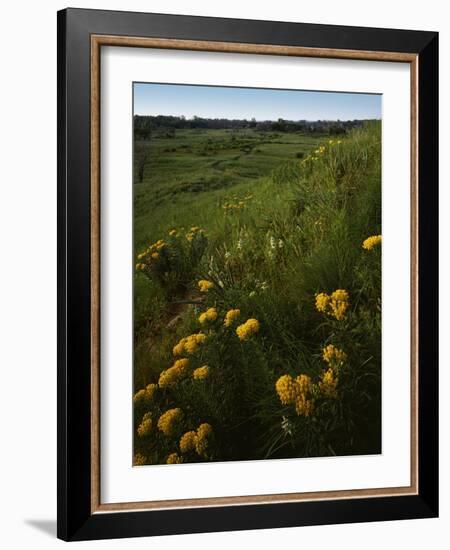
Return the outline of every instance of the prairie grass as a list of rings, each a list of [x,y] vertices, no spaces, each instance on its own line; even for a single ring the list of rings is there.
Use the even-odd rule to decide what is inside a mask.
[[[135,464],[145,464],[366,454],[381,453],[381,242],[364,249],[363,244],[367,237],[381,235],[381,124],[373,121],[339,139],[293,134],[260,135],[243,131],[233,138],[228,131],[179,132],[175,139],[157,140],[142,183],[135,184],[134,222],[136,269],[134,284],[134,340],[135,428]],[[158,426],[158,421],[165,412],[177,409],[167,435]],[[151,398],[141,391],[153,383]]]

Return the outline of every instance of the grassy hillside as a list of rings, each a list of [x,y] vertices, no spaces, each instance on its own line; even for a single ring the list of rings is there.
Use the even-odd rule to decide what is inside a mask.
[[[338,140],[308,135],[218,130],[178,131],[176,137],[153,140],[142,183],[135,183],[134,212],[136,271],[134,286],[135,351],[135,464],[163,463],[355,454],[380,452],[381,330],[381,239],[365,240],[381,233],[381,126],[375,122]]]

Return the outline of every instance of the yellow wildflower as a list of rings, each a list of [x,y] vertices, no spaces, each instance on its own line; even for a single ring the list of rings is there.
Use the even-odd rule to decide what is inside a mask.
[[[143,259],[146,255],[146,252],[143,252],[141,253],[137,256],[138,261],[139,260]]]
[[[349,297],[347,291],[343,289],[339,289],[334,291],[331,295],[330,308],[331,306],[332,313],[337,320],[341,320],[345,317],[345,313],[348,307],[348,303]]]
[[[197,339],[191,335],[185,339],[184,345],[184,349],[186,353],[191,354],[195,353],[197,351],[198,347]]]
[[[183,411],[179,408],[170,409],[161,415],[158,421],[158,429],[162,432],[167,436],[172,435],[183,416]]]
[[[136,270],[142,270],[146,268],[145,264],[141,263],[137,263],[136,266]]]
[[[307,417],[311,416],[314,411],[314,401],[311,399],[307,399],[304,394],[299,394],[296,399],[295,404],[295,409],[298,416],[303,416]]]
[[[314,401],[310,398],[312,390],[312,383],[311,379],[308,375],[304,374],[300,374],[296,379],[297,389],[297,394],[295,400],[295,407],[297,415],[302,415],[306,417],[310,416],[312,414],[314,407]]]
[[[137,431],[139,436],[142,437],[148,436],[150,434],[153,424],[152,420],[152,416],[150,412],[147,412],[143,417]]]
[[[136,405],[145,405],[149,404],[152,400],[155,392],[157,388],[157,384],[148,384],[145,389],[140,390],[134,395],[133,400]]]
[[[260,328],[260,325],[258,320],[252,318],[247,320],[244,324],[237,326],[236,333],[241,341],[245,341],[258,332]]]
[[[151,254],[151,258],[155,260],[159,258],[159,253],[157,252],[155,252]]]
[[[206,341],[207,337],[204,333],[197,333],[183,338],[174,346],[172,351],[174,356],[180,356],[185,353],[192,354],[198,349],[198,346],[202,344]]]
[[[208,309],[205,312],[201,313],[198,319],[201,324],[205,324],[207,322],[212,322],[216,320],[217,318],[217,312],[216,308],[212,307]]]
[[[189,363],[189,359],[184,358],[176,360],[172,367],[161,372],[158,383],[161,388],[167,387],[176,383],[181,380],[186,376],[187,372],[187,368]]]
[[[206,334],[201,333],[197,333],[197,334],[191,336],[194,336],[196,341],[199,345],[204,343],[205,342],[207,338]]]
[[[169,232],[169,236],[176,236],[178,235],[178,231],[175,229],[171,229]]]
[[[224,325],[227,327],[231,326],[234,321],[239,318],[240,314],[240,310],[238,309],[231,309],[226,313],[224,321]]]
[[[174,452],[167,456],[166,463],[169,464],[179,464],[183,462],[182,456],[181,458],[178,454],[179,453]]]
[[[284,405],[293,404],[295,400],[297,388],[296,383],[292,376],[285,374],[278,379],[275,386],[278,395],[282,404]]]
[[[329,364],[331,368],[332,367],[338,368],[340,366],[344,363],[347,357],[346,353],[332,344],[330,344],[323,349],[323,360]]]
[[[205,455],[209,445],[211,435],[213,431],[211,425],[207,423],[202,423],[197,430],[195,446],[197,452],[200,456]]]
[[[278,395],[282,404],[287,405],[291,404],[295,405],[295,409],[298,416],[309,416],[313,413],[314,407],[314,400],[312,396],[313,385],[310,377],[305,374],[301,374],[295,379],[289,375],[284,375],[277,380],[275,387]]]
[[[323,372],[321,379],[319,383],[319,388],[322,393],[327,397],[336,397],[337,393],[336,389],[338,382],[338,377],[333,369],[330,368]]]
[[[316,309],[321,312],[334,316],[337,320],[341,320],[345,317],[345,313],[349,304],[349,297],[347,291],[343,289],[337,289],[330,296],[325,293],[316,294]]]
[[[146,464],[146,457],[140,453],[136,453],[133,458],[133,466],[141,466]]]
[[[197,380],[202,380],[208,377],[209,375],[209,370],[210,370],[208,365],[202,365],[204,366],[198,368],[193,371],[193,378]]]
[[[330,300],[330,296],[328,294],[324,293],[320,293],[316,295],[316,309],[320,312],[326,313]]]
[[[184,347],[185,339],[183,339],[173,347],[173,355],[175,356],[179,356],[183,354],[184,352]]]
[[[181,452],[184,454],[188,453],[195,450],[197,439],[197,435],[195,431],[189,431],[182,435],[179,443]]]
[[[198,282],[198,286],[200,290],[200,292],[209,292],[207,291],[214,287],[214,283],[210,282],[212,281],[205,280],[201,280],[199,281]]]
[[[365,239],[362,245],[363,249],[370,250],[381,243],[382,241],[382,237],[381,235],[377,235],[375,236],[371,236]]]

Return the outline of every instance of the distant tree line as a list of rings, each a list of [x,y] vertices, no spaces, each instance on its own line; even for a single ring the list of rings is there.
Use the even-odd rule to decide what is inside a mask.
[[[134,134],[136,140],[150,140],[153,134],[166,137],[174,137],[176,129],[227,129],[232,130],[253,129],[257,131],[293,132],[316,133],[322,133],[334,135],[344,134],[349,130],[363,125],[364,120],[336,121],[319,120],[315,121],[300,120],[296,121],[281,119],[274,121],[257,121],[253,118],[249,120],[245,119],[231,119],[221,118],[215,119],[198,117],[188,118],[181,116],[168,116],[164,115],[152,116],[134,115]]]

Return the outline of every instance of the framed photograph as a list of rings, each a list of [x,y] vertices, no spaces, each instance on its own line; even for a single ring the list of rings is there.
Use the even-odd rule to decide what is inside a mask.
[[[429,32],[74,9],[58,12],[58,246],[59,250],[58,449],[58,537],[76,540],[434,517],[438,515],[438,290],[437,283],[438,171],[438,34]]]

